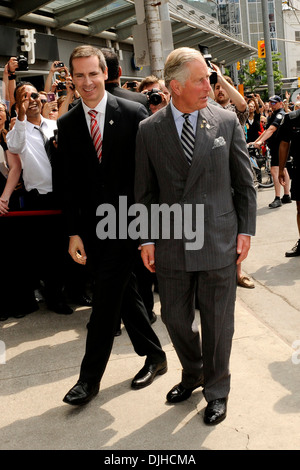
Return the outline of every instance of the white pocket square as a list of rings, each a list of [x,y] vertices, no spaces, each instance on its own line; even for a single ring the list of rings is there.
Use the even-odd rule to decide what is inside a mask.
[[[214,143],[212,149],[220,147],[225,145],[226,143],[225,139],[221,136],[217,138],[214,141]]]

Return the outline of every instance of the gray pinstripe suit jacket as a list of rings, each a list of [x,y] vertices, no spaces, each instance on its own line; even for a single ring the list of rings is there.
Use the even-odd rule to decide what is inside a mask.
[[[242,129],[234,113],[222,109],[216,106],[210,105],[199,111],[195,146],[192,165],[189,166],[184,155],[170,106],[169,105],[140,123],[137,139],[136,152],[136,167],[135,190],[136,202],[145,204],[150,212],[151,204],[179,204],[204,205],[204,220],[193,219],[193,228],[199,223],[203,224],[204,242],[202,249],[188,251],[185,237],[181,239],[156,239],[155,264],[170,269],[193,271],[217,269],[228,266],[236,260],[236,241],[238,233],[255,235],[256,207],[256,197],[248,154]],[[150,236],[141,242],[152,240]]]

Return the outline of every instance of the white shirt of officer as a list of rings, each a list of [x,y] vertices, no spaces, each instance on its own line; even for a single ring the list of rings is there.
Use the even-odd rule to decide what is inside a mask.
[[[24,121],[19,121],[17,118],[13,129],[6,135],[8,148],[11,152],[19,154],[22,162],[24,186],[27,191],[34,189],[38,190],[40,194],[45,194],[52,191],[52,172],[51,165],[44,146],[43,138],[39,131],[34,127],[38,127],[28,121],[26,115]],[[44,134],[48,139],[52,137],[57,126],[56,121],[47,119],[41,116],[41,128]]]

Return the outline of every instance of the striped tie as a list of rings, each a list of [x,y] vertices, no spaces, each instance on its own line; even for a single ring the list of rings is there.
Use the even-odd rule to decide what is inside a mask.
[[[91,125],[90,129],[91,131],[91,135],[97,155],[99,162],[100,163],[101,163],[102,153],[102,140],[99,126],[96,118],[97,112],[98,111],[92,110],[91,110],[87,113],[90,115],[91,119]]]
[[[190,114],[186,113],[181,116],[185,119],[185,121],[183,125],[181,136],[181,140],[184,152],[188,162],[190,166],[192,162],[193,153],[194,149],[195,139],[193,128],[191,123],[189,119]]]

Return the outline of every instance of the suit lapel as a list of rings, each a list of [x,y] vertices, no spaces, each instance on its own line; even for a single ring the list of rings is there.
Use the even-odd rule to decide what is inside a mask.
[[[116,99],[112,95],[108,93],[108,97],[107,102],[105,114],[104,133],[103,137],[102,160],[101,164],[104,166],[108,163],[108,155],[110,155],[110,151],[111,147],[114,143],[116,136],[115,128],[121,116],[118,103]]]
[[[198,179],[202,164],[204,159],[209,157],[214,140],[216,137],[218,127],[214,116],[209,107],[206,107],[199,111],[198,115],[196,135],[195,145],[192,163],[188,175],[184,192],[184,196],[186,194],[197,180]]]
[[[161,120],[155,123],[157,130],[157,135],[161,142],[161,147],[163,150],[163,154],[164,158],[168,158],[173,166],[176,166],[177,170],[186,175],[190,168],[184,153],[176,127],[172,113],[170,105],[169,105],[160,112]]]

